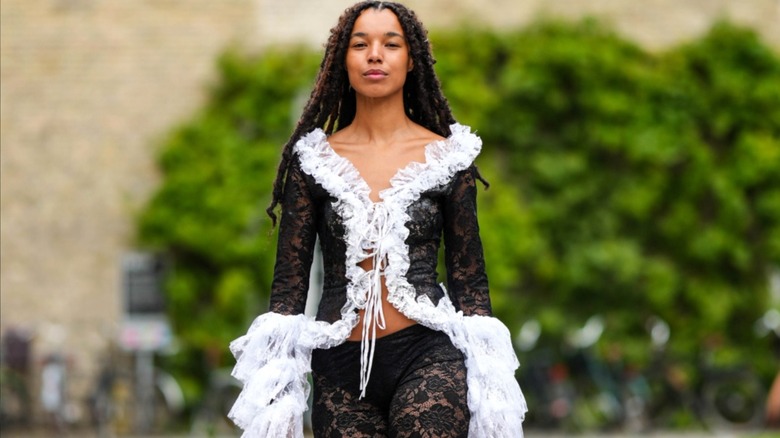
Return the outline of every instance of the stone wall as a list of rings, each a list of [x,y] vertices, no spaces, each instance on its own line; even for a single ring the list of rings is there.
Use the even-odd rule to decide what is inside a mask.
[[[639,1],[621,0],[409,0],[402,2],[411,7],[428,27],[433,29],[462,23],[481,24],[501,28],[523,25],[540,17],[555,17],[578,19],[584,16],[595,16],[609,21],[624,35],[651,49],[660,49],[684,40],[693,38],[707,31],[714,20],[727,17],[736,22],[753,27],[760,31],[767,42],[780,47],[780,0],[643,0]],[[275,0],[260,0],[259,7],[258,31],[261,43],[300,39],[320,45],[327,36],[327,29],[335,23],[335,17],[353,1]]]
[[[203,99],[205,86],[213,75],[213,58],[229,42],[252,39],[256,4],[242,0],[3,0],[1,28],[1,88],[2,198],[2,242],[0,328],[23,327],[34,333],[33,348],[36,368],[44,354],[59,350],[67,354],[71,364],[73,397],[82,398],[98,363],[97,358],[117,332],[121,306],[119,280],[120,257],[132,244],[132,218],[157,184],[153,149],[167,130],[192,112]]]
[[[95,370],[99,355],[116,335],[120,313],[119,263],[122,253],[132,248],[134,215],[158,184],[154,164],[155,147],[170,128],[197,109],[214,74],[213,59],[229,43],[256,48],[280,42],[301,41],[320,47],[340,12],[353,1],[290,0],[3,0],[0,12],[0,207],[1,215],[0,236],[0,331],[20,326],[33,332],[37,365],[42,354],[60,349],[69,355],[75,375],[73,394],[82,397]],[[661,48],[704,32],[712,21],[724,15],[757,28],[768,42],[780,47],[780,0],[581,0],[559,1],[529,0],[416,0],[407,2],[431,29],[469,21],[504,27],[520,25],[545,15],[575,18],[589,14],[608,18],[627,36],[651,48]]]

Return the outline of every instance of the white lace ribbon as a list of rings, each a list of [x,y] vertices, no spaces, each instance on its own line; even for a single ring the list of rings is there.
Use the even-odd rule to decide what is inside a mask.
[[[361,344],[360,398],[365,396],[376,347],[376,334],[377,328],[386,329],[386,322],[382,304],[382,280],[387,261],[387,240],[391,232],[391,222],[389,212],[385,204],[380,202],[373,204],[371,219],[362,236],[361,243],[361,249],[366,252],[366,259],[370,258],[372,262],[372,269],[366,272],[370,279],[366,293],[366,299],[363,318]]]

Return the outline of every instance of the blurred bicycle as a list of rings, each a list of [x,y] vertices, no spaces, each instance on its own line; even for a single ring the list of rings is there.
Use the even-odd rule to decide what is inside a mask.
[[[149,402],[152,406],[144,406],[140,394],[137,371],[132,365],[131,356],[122,353],[113,346],[105,358],[88,401],[93,426],[98,436],[103,437],[127,434],[141,430],[145,432],[163,432],[170,428],[182,415],[185,405],[183,391],[174,377],[157,367],[153,367],[153,393]],[[154,413],[147,420],[152,424],[138,424],[141,409]]]
[[[726,368],[714,365],[701,357],[695,364],[686,364],[671,357],[666,347],[671,336],[671,329],[665,321],[656,316],[647,321],[654,353],[650,365],[642,372],[628,377],[624,382],[626,390],[633,396],[637,404],[632,421],[644,430],[667,427],[673,424],[676,413],[689,412],[706,428],[713,431],[724,431],[759,428],[763,422],[763,407],[765,392],[762,382],[748,366],[737,366]],[[698,378],[692,375],[691,366],[698,371]]]
[[[205,394],[194,415],[190,431],[190,436],[196,437],[233,435],[238,436],[241,432],[227,416],[242,388],[242,384],[230,374],[231,368],[222,368],[211,371],[209,379],[209,383]]]

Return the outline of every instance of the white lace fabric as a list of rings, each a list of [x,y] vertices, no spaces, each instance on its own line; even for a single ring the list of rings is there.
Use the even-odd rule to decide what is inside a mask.
[[[468,400],[471,417],[469,437],[521,437],[526,403],[513,374],[518,365],[507,328],[497,319],[485,316],[465,316],[456,310],[446,294],[435,307],[425,294],[419,297],[405,276],[410,264],[408,248],[405,242],[409,234],[407,208],[427,190],[446,185],[456,173],[469,167],[481,150],[481,141],[467,126],[452,124],[450,137],[426,145],[424,162],[413,162],[397,172],[390,182],[390,187],[379,193],[380,202],[373,202],[369,196],[371,190],[351,162],[340,156],[331,148],[323,131],[318,129],[301,138],[295,146],[302,169],[337,200],[334,208],[344,223],[346,247],[347,304],[342,308],[340,320],[332,324],[316,321],[302,315],[283,315],[268,313],[257,318],[246,335],[233,342],[230,347],[237,359],[234,375],[245,383],[245,387],[230,415],[245,432],[244,436],[302,436],[300,418],[305,407],[309,389],[306,375],[310,370],[312,348],[327,348],[343,343],[358,322],[357,309],[364,309],[361,346],[361,390],[367,385],[371,367],[377,327],[383,328],[384,316],[381,311],[381,278],[388,289],[387,301],[408,317],[428,327],[448,334],[456,347],[464,353],[467,368]],[[365,258],[373,258],[372,270],[366,270],[358,265]]]

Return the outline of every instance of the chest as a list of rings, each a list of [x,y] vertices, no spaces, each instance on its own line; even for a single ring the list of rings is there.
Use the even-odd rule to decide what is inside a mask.
[[[379,193],[392,187],[392,181],[402,170],[407,169],[414,163],[425,163],[425,156],[424,149],[420,148],[405,147],[391,152],[365,150],[361,151],[345,150],[340,152],[344,158],[350,162],[369,190],[369,197],[373,203],[380,201]]]
[[[404,232],[408,233],[405,238],[406,243],[430,241],[438,241],[441,237],[443,228],[446,197],[446,187],[437,187],[422,194],[406,206],[403,216],[393,213],[392,222],[399,221],[400,227],[392,227],[397,230],[403,228]],[[317,192],[316,201],[318,216],[321,218],[319,232],[321,239],[327,240],[332,239],[343,240],[347,232],[348,225],[345,221],[343,207],[339,200],[320,188]],[[376,212],[367,210],[364,221],[360,221],[363,226],[359,232],[370,227]],[[356,225],[357,221],[349,223]]]

